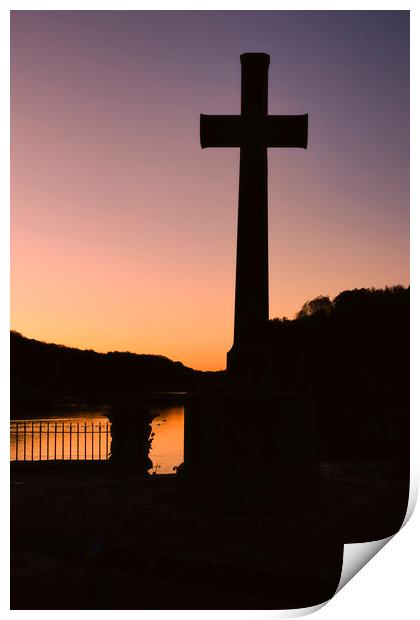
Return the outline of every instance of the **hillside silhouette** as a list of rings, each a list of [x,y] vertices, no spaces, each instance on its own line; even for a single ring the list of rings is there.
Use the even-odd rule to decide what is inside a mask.
[[[64,401],[107,402],[122,394],[134,395],[146,391],[184,391],[212,381],[218,381],[223,373],[198,371],[185,366],[180,361],[173,361],[163,356],[117,352],[99,353],[92,350],[82,350],[26,338],[20,333],[11,331],[11,407],[12,413],[22,412],[31,413]]]

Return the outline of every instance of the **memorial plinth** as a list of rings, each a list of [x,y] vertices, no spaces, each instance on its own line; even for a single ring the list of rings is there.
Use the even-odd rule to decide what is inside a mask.
[[[196,506],[212,509],[263,511],[268,510],[284,510],[286,506],[304,501],[314,492],[318,478],[318,447],[312,399],[307,395],[269,391],[259,392],[232,390],[191,395],[185,406],[184,463],[180,478],[180,488],[186,491],[185,496]]]

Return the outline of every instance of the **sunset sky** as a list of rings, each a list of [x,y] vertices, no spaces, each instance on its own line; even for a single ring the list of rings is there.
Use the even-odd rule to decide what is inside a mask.
[[[294,316],[305,301],[323,293],[335,296],[340,290],[409,283],[409,12],[328,12],[75,12],[12,12],[11,55],[11,180],[12,184],[11,275],[12,328],[31,338],[101,351],[117,350],[161,354],[198,369],[224,369],[227,351],[232,345],[239,159],[239,149],[200,149],[199,114],[240,114],[240,53],[265,52],[271,55],[269,78],[269,114],[309,114],[308,149],[269,149],[269,215],[270,317]]]

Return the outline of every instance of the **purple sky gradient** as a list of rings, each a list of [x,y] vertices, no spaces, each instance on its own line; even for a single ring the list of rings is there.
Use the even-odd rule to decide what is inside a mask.
[[[11,66],[12,94],[12,326],[27,336],[102,351],[118,349],[167,355],[197,368],[222,368],[232,342],[239,150],[199,148],[199,114],[238,114],[240,110],[240,53],[257,51],[270,53],[269,112],[275,114],[309,114],[308,150],[269,149],[270,316],[293,316],[307,299],[355,287],[409,284],[409,13],[392,11],[284,12],[164,12],[21,12],[12,12]]]

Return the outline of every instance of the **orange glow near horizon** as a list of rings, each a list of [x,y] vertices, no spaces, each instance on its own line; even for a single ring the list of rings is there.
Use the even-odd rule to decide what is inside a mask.
[[[370,15],[306,15],[239,12],[235,15],[195,12],[77,12],[12,12],[11,185],[11,282],[12,328],[27,337],[100,352],[117,350],[164,355],[196,369],[213,370],[226,368],[226,353],[232,346],[239,160],[238,149],[199,149],[199,114],[238,114],[240,107],[240,52],[264,49],[271,54],[269,113],[309,114],[309,150],[269,149],[270,317],[293,317],[305,301],[322,294],[333,296],[346,289],[409,283],[409,126],[408,52],[405,46],[405,23],[396,25],[395,16],[383,16],[383,31]],[[218,49],[208,43],[217,33]],[[304,21],[306,42],[299,36]]]
[[[150,473],[154,471],[158,474],[171,474],[175,473],[174,467],[178,466],[183,462],[184,456],[183,452],[184,442],[184,408],[182,405],[174,407],[164,407],[153,411],[159,415],[152,422],[152,433],[156,433],[153,437],[149,456],[153,464]]]

